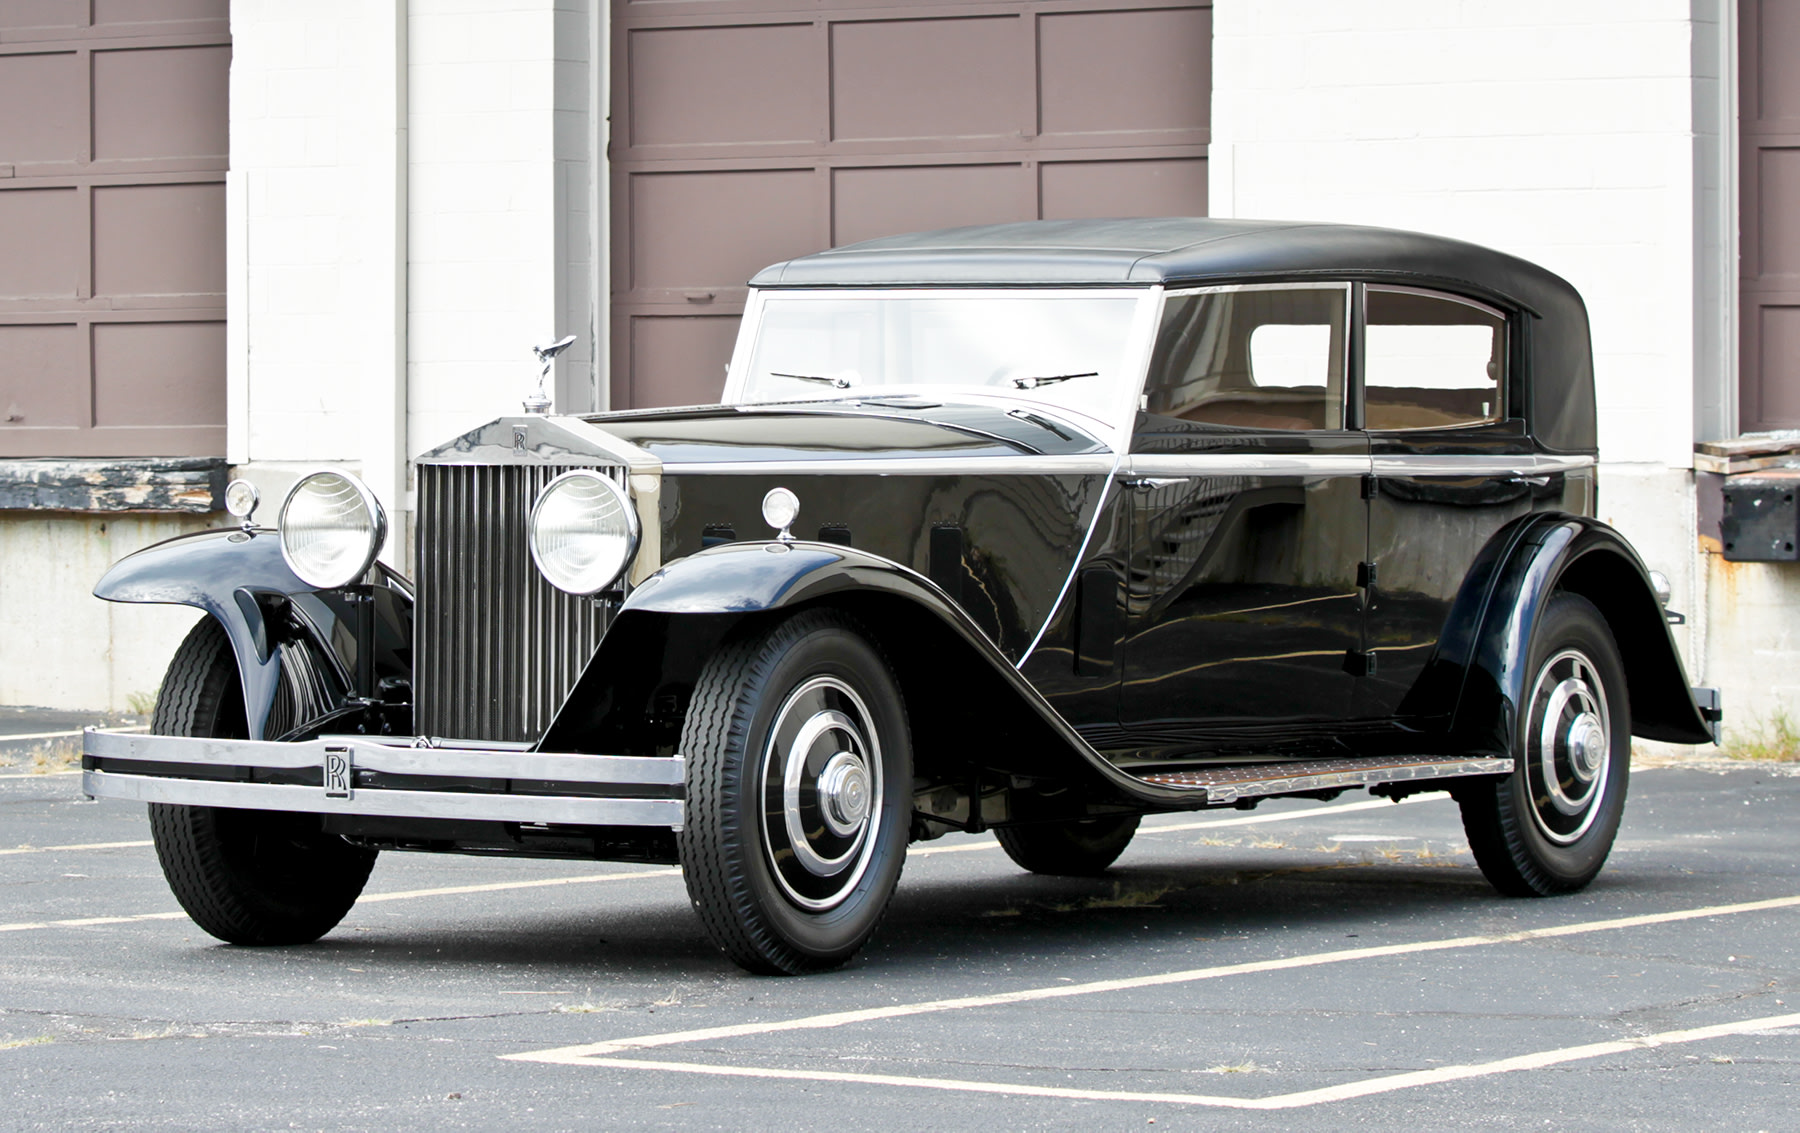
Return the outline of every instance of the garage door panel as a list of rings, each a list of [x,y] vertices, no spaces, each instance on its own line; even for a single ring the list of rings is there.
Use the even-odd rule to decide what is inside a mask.
[[[709,145],[820,141],[821,99],[815,28],[808,23],[717,27],[643,29],[630,33],[628,51],[630,144],[634,146]]]
[[[83,229],[79,191],[73,188],[0,190],[0,299],[22,299],[75,297],[79,286]]]
[[[1764,147],[1757,155],[1756,204],[1755,224],[1758,236],[1754,274],[1765,276],[1800,275],[1800,149]]]
[[[94,152],[95,160],[198,157],[222,157],[227,151],[227,97],[230,48],[224,45],[104,51],[93,54]]]
[[[1740,296],[1739,427],[1746,431],[1800,427],[1800,148],[1795,145],[1800,129],[1800,0],[1739,0]]]
[[[1034,219],[1036,211],[1029,171],[1021,164],[993,164],[843,168],[833,171],[832,244],[844,244],[918,230]]]
[[[229,18],[229,0],[93,0],[93,17],[95,25],[102,25],[195,20],[224,20]]]
[[[909,139],[1015,136],[1031,131],[1028,70],[1020,43],[1021,21],[1017,16],[844,22],[833,24],[831,38],[831,90],[832,136],[838,140]]]
[[[631,347],[630,400],[634,407],[715,403],[721,395],[739,320],[738,313],[697,316],[637,316],[629,319],[629,339]]]
[[[1038,17],[1042,133],[1046,135],[1121,132],[1143,135],[1161,132],[1206,132],[1209,126],[1211,8],[1160,9],[1048,14]]]
[[[86,0],[6,0],[0,6],[0,31],[12,31],[33,29],[68,28],[79,26],[85,15]]]
[[[630,286],[637,290],[741,287],[753,273],[770,262],[815,250],[818,243],[813,215],[814,173],[809,169],[670,173],[639,173],[628,178],[630,217]]]
[[[1205,216],[1207,209],[1207,161],[1204,157],[1179,159],[1076,162],[1044,162],[1040,167],[1042,214],[1044,219],[1069,219],[1097,217]]]
[[[1764,122],[1787,120],[1800,121],[1800,59],[1795,53],[1800,47],[1800,5],[1790,0],[1761,0],[1753,5],[1756,10],[1754,19],[1762,48],[1752,91],[1756,98],[1750,114]]]
[[[1209,106],[1211,6],[1206,0],[1018,0],[1010,3],[926,0],[614,0],[613,18],[612,405],[622,407],[693,402],[717,396],[747,278],[765,265],[833,245],[924,229],[1050,217],[1204,213]]]
[[[93,197],[95,294],[104,296],[223,295],[225,288],[225,195],[223,183],[95,187]]]
[[[64,162],[77,160],[83,155],[82,84],[84,73],[79,56],[73,52],[0,55],[0,118],[0,163]]]
[[[225,415],[225,326],[223,322],[178,322],[100,323],[93,326],[94,424],[99,427],[223,426]]]
[[[0,325],[0,442],[9,432],[48,428],[78,428],[87,424],[88,412],[84,379],[86,362],[78,324],[51,324],[47,325]]]

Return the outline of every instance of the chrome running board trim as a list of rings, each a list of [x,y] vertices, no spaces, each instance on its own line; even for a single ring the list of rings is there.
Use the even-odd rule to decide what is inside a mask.
[[[1508,774],[1515,764],[1511,758],[1428,757],[1396,759],[1336,759],[1156,772],[1138,775],[1139,780],[1153,785],[1205,793],[1208,805],[1228,804],[1244,799],[1417,780]]]

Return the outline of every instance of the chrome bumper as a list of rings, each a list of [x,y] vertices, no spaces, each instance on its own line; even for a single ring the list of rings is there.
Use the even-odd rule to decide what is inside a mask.
[[[683,759],[536,752],[517,746],[417,746],[411,737],[328,736],[296,743],[142,735],[88,728],[83,741],[83,790],[88,796],[149,802],[333,814],[595,826],[648,826],[681,829],[684,815]]]

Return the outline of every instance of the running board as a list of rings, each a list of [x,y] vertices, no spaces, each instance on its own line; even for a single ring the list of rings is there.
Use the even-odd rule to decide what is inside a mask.
[[[1334,759],[1154,772],[1136,776],[1145,783],[1205,793],[1209,805],[1228,804],[1244,799],[1367,786],[1404,781],[1507,774],[1513,770],[1513,759],[1496,757],[1416,758],[1394,759]]]

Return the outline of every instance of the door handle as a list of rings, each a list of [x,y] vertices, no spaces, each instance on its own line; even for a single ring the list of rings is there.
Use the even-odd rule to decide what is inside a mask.
[[[1188,477],[1130,477],[1121,479],[1120,483],[1124,487],[1141,491],[1145,491],[1187,483],[1192,478]]]

